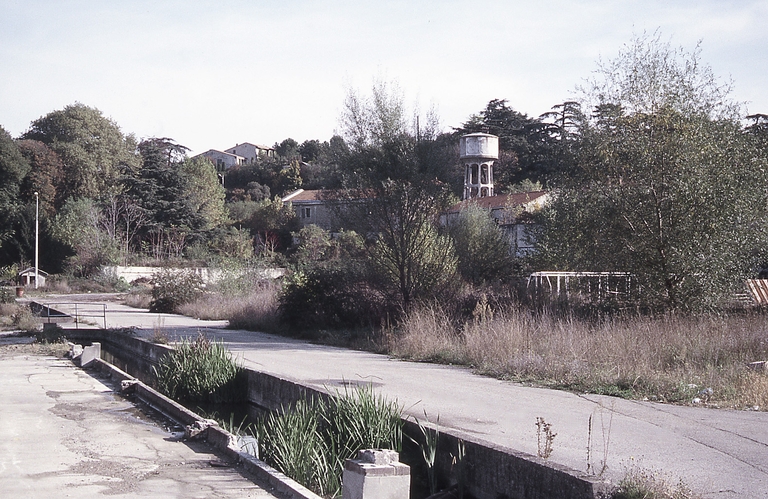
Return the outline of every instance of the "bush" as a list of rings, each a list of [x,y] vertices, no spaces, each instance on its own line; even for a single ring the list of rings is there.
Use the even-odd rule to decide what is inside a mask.
[[[175,313],[181,305],[191,302],[200,297],[203,293],[204,284],[200,276],[189,270],[163,269],[156,274],[152,281],[153,286],[152,295],[153,299],[150,303],[150,312],[169,313]]]
[[[170,398],[196,402],[210,402],[214,403],[231,402],[238,400],[236,378],[241,369],[234,360],[230,351],[221,342],[212,342],[201,333],[194,341],[184,340],[169,354],[160,361],[157,368],[153,368],[159,390]]]
[[[367,270],[362,262],[330,262],[329,263],[298,271],[287,278],[280,298],[279,311],[281,321],[295,329],[350,327],[367,324],[372,322],[376,323],[381,313],[377,298],[371,290],[366,279]]]

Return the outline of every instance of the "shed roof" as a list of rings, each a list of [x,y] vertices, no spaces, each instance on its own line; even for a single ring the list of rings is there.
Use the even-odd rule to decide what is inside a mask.
[[[488,196],[480,198],[475,198],[464,200],[452,206],[447,212],[450,213],[458,213],[462,209],[472,204],[484,209],[491,210],[520,206],[524,206],[547,195],[547,191],[533,191],[531,192],[517,193],[511,194]]]

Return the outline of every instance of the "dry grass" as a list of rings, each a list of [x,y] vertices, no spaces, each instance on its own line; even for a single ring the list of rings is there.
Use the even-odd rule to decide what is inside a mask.
[[[503,378],[580,391],[654,400],[689,403],[698,398],[697,403],[723,406],[768,408],[768,376],[750,371],[747,367],[748,362],[768,359],[768,330],[763,314],[728,316],[690,317],[686,316],[640,317],[608,320],[595,324],[574,319],[558,319],[517,310],[488,314],[460,327],[453,326],[447,315],[437,308],[425,308],[409,314],[399,331],[386,339],[389,352],[408,358],[468,365],[483,373]],[[708,388],[713,389],[711,394],[699,392]]]
[[[151,288],[139,288],[141,289],[134,290],[125,295],[123,302],[126,305],[134,308],[145,309],[149,309],[150,303],[152,301]]]
[[[39,319],[34,316],[28,306],[11,303],[2,303],[0,306],[0,330],[18,330],[29,331],[36,330],[40,323]]]
[[[688,485],[681,481],[673,485],[673,479],[660,472],[633,467],[627,471],[626,475],[619,483],[616,490],[611,497],[613,499],[701,499],[701,497],[693,492]]]
[[[218,293],[207,293],[195,301],[181,306],[179,310],[182,314],[200,319],[213,320],[229,320],[231,328],[267,331],[275,331],[278,326],[278,314],[277,310],[280,285],[278,282],[267,281],[255,286],[250,292],[243,296]]]

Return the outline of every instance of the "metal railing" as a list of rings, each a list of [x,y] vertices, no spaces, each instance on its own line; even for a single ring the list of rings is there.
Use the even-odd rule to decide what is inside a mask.
[[[106,313],[107,305],[103,303],[97,303],[58,302],[54,303],[48,303],[42,304],[41,318],[44,318],[49,323],[58,318],[73,317],[76,329],[79,329],[79,324],[88,322],[81,319],[101,319],[104,329],[107,329]]]

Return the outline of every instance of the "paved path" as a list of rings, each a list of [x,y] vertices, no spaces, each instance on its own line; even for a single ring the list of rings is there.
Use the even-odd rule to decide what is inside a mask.
[[[34,499],[71,497],[84,498],[156,498],[160,499],[227,498],[255,498],[266,499],[274,497],[232,467],[218,467],[224,464],[202,443],[177,441],[183,432],[173,433],[152,421],[132,403],[115,394],[109,385],[75,367],[70,360],[27,354],[29,346],[0,345],[0,489],[0,497]]]
[[[527,387],[476,375],[463,368],[399,361],[380,355],[317,345],[267,334],[222,329],[221,324],[166,316],[166,328],[171,336],[194,335],[198,329],[226,341],[247,367],[273,374],[318,388],[341,388],[343,382],[370,382],[382,393],[397,399],[409,415],[423,419],[425,412],[433,422],[439,414],[441,426],[459,430],[478,440],[492,442],[535,455],[537,451],[536,418],[541,417],[551,424],[556,436],[551,460],[586,473],[590,415],[593,422],[590,453],[592,470],[599,470],[603,460],[607,465],[604,476],[616,481],[632,466],[659,471],[675,483],[680,479],[707,498],[768,498],[768,412],[722,410],[661,404]],[[142,336],[151,336],[158,320],[154,315],[109,303],[108,322],[112,327],[138,325]]]

